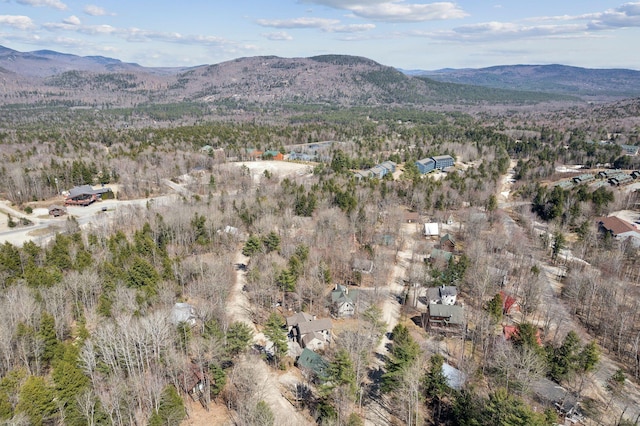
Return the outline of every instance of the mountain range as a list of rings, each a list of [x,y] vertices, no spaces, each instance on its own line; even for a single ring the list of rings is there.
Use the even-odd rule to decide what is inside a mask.
[[[0,46],[0,105],[49,105],[107,107],[130,107],[141,105],[172,103],[195,103],[238,108],[273,106],[288,107],[306,105],[349,106],[405,106],[480,104],[494,103],[515,104],[550,102],[579,102],[640,96],[640,72],[629,70],[599,70],[551,65],[504,66],[474,70],[402,71],[362,57],[341,55],[325,55],[306,58],[285,58],[270,56],[240,58],[217,64],[191,67],[153,68],[100,56],[79,56],[47,50],[21,52]]]
[[[439,81],[495,88],[573,95],[585,98],[624,98],[640,96],[640,71],[627,69],[591,69],[555,64],[549,65],[519,65],[499,66],[477,69],[445,69],[433,71],[413,70],[404,72],[409,75],[426,77]]]

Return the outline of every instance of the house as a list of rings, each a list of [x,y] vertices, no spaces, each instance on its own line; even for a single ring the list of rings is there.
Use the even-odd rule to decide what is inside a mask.
[[[296,365],[299,369],[313,378],[322,378],[326,376],[326,372],[329,366],[329,364],[323,357],[309,349],[305,347],[296,362]]]
[[[634,179],[636,179],[640,178],[640,171],[636,170],[631,173],[631,177]]]
[[[357,289],[350,289],[345,286],[336,283],[335,289],[331,293],[331,309],[333,314],[339,317],[349,317],[354,315],[356,310],[356,301],[359,293]]]
[[[384,168],[386,169],[388,173],[394,173],[396,170],[396,163],[395,163],[391,161],[384,161],[384,162],[379,165],[379,166]]]
[[[407,211],[405,212],[404,213],[404,221],[407,223],[416,223],[418,222],[420,218],[418,212]]]
[[[360,171],[355,173],[354,176],[359,183],[362,179],[368,179],[372,177],[373,177],[373,175],[370,170],[363,170],[365,171]]]
[[[374,268],[374,264],[372,260],[365,259],[361,258],[355,258],[352,262],[352,271],[368,274],[372,273]]]
[[[568,189],[572,188],[574,185],[573,181],[565,180],[567,181],[561,181],[554,184],[554,187],[559,187],[565,190]]]
[[[268,150],[267,152],[266,150],[262,156],[263,159],[268,160],[273,160],[280,161],[284,160],[284,156],[281,152],[274,150]]]
[[[67,214],[67,211],[65,207],[58,205],[51,205],[48,210],[48,214],[54,217],[58,217]]]
[[[623,185],[629,183],[633,180],[633,176],[622,173],[620,173],[615,175],[608,178],[608,182],[612,185],[614,186],[618,186]]]
[[[453,286],[445,286],[443,285],[439,287],[433,287],[427,288],[427,299],[429,304],[434,304],[455,305],[457,296],[457,287]]]
[[[173,307],[171,313],[170,319],[173,325],[177,325],[181,323],[185,323],[193,327],[196,324],[197,314],[195,307],[187,303],[176,303]]]
[[[633,156],[638,155],[638,154],[640,147],[638,146],[623,144],[620,145],[624,154],[627,155]]]
[[[573,182],[573,183],[578,184],[591,182],[591,181],[595,180],[595,176],[591,174],[581,174],[583,175],[576,176],[572,178]]]
[[[516,325],[503,325],[503,338],[506,340],[510,340],[516,336],[518,335],[518,329]],[[538,345],[542,346],[542,341],[540,328],[536,330],[536,335],[535,335]]]
[[[634,247],[640,247],[640,231],[632,224],[615,216],[610,216],[608,217],[601,217],[596,219],[596,223],[601,231],[606,232],[613,236],[616,240],[623,241],[629,240]]]
[[[389,172],[387,169],[379,165],[377,165],[372,168],[368,170],[374,178],[381,179]]]
[[[489,266],[487,271],[491,280],[499,285],[503,287],[507,284],[508,278],[508,271],[504,269],[497,268]]]
[[[422,174],[426,174],[435,169],[435,161],[431,158],[426,158],[418,160],[415,163],[419,171]]]
[[[64,203],[65,206],[72,205],[76,205],[85,206],[89,205],[98,200],[102,198],[102,194],[111,193],[111,189],[103,187],[97,189],[93,189],[90,185],[82,185],[70,189]]]
[[[249,159],[254,160],[256,160],[262,158],[263,154],[264,154],[263,151],[257,149],[249,148],[248,147],[247,151]]]
[[[297,161],[313,161],[315,158],[315,156],[310,154],[291,151],[288,155],[288,160]]]
[[[556,409],[558,413],[564,417],[565,421],[563,424],[581,424],[583,416],[580,410],[580,404],[577,396],[569,392],[561,386],[550,380],[545,378],[538,378],[531,383],[531,389],[537,398],[546,405],[551,405]]]
[[[447,264],[453,257],[453,254],[450,252],[435,248],[431,251],[429,258],[430,263],[435,263],[439,262]]]
[[[208,399],[207,399],[205,394],[208,390],[208,385],[212,384],[213,382],[204,370],[193,363],[191,363],[188,370],[177,376],[177,380],[179,387],[195,401],[199,401],[206,408]]]
[[[435,164],[433,168],[443,170],[446,168],[454,165],[454,158],[449,155],[439,155],[441,156],[437,156],[431,157]]]
[[[429,223],[425,223],[424,226],[424,235],[427,237],[439,236],[439,224],[436,222],[433,222]]]
[[[453,215],[454,214],[450,214],[447,218],[445,222],[448,226],[453,225],[455,219]]]
[[[507,294],[503,291],[499,291],[503,302],[503,315],[510,315],[521,312],[520,306],[516,299],[512,295]]]
[[[434,304],[430,303],[428,306],[427,312],[422,314],[422,321],[425,331],[434,328],[447,328],[460,329],[464,328],[465,323],[464,314],[464,307],[459,305],[454,305]]]
[[[442,365],[442,372],[448,386],[453,389],[460,391],[466,381],[466,376],[463,372],[456,368],[445,362]]]
[[[455,240],[451,234],[448,233],[441,237],[439,244],[440,245],[440,249],[452,253],[455,251]]]
[[[303,312],[300,312],[290,317],[286,317],[286,321],[288,329],[288,335],[290,339],[295,341],[303,348],[309,348],[313,350],[323,349],[325,345],[330,343],[331,339],[331,334],[332,324],[330,319],[323,319],[317,320],[315,317]]]

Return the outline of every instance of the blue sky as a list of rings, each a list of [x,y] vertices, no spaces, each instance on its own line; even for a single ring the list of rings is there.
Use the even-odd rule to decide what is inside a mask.
[[[640,69],[640,56],[637,51],[640,40],[640,1],[633,2],[582,0],[493,1],[463,0],[457,2],[412,0],[201,0],[162,1],[138,0],[79,1],[72,0],[0,0],[0,45],[21,51],[48,49],[80,55],[103,55],[147,66],[186,66],[217,63],[245,56],[274,55],[284,57],[305,57],[323,54],[346,54],[367,57],[385,65],[408,69],[427,69],[477,67],[507,64],[544,64],[555,63],[596,68],[625,68]]]

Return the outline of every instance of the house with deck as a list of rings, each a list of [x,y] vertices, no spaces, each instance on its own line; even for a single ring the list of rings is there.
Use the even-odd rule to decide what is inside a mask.
[[[462,331],[465,327],[465,318],[464,307],[459,305],[450,305],[429,303],[427,310],[427,312],[422,314],[422,323],[424,328],[428,331],[434,329],[447,329],[453,331]]]

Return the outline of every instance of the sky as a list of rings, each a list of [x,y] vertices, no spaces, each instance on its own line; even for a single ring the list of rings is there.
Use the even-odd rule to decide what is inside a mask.
[[[601,0],[495,0],[461,0],[457,2],[413,0],[126,0],[0,0],[0,45],[23,52],[45,49],[85,56],[101,55],[147,66],[190,66],[219,63],[241,57],[269,55],[284,57],[307,57],[325,54],[344,54],[366,57],[385,65],[406,69],[477,68],[497,65],[554,63],[592,68],[627,68],[640,70],[640,57],[637,46],[640,41],[640,1],[628,2]]]

